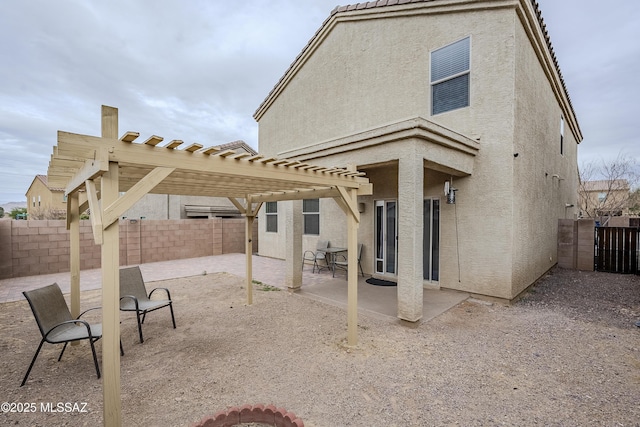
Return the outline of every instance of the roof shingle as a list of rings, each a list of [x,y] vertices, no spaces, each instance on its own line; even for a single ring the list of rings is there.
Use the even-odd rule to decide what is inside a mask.
[[[36,178],[40,180],[50,191],[55,192],[63,192],[66,190],[62,188],[49,187],[48,182],[48,176],[46,175],[36,175]]]

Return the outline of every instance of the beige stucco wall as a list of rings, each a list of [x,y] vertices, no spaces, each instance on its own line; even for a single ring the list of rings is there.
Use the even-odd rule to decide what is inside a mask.
[[[414,150],[420,162],[425,159],[423,197],[441,197],[440,286],[510,299],[535,280],[557,261],[556,235],[558,218],[573,217],[573,209],[565,209],[565,204],[576,204],[576,136],[565,126],[565,155],[559,155],[559,124],[562,111],[514,8],[507,7],[445,14],[403,16],[338,23],[322,40],[313,53],[259,118],[260,151],[269,155],[297,155],[316,164],[327,166],[354,164],[366,171],[374,187],[374,195],[360,200],[366,203],[358,237],[370,248],[363,261],[366,272],[372,272],[373,246],[373,200],[398,198],[397,161],[405,150]],[[442,192],[443,182],[452,176],[430,169],[429,161],[444,148],[426,141],[411,139],[349,151],[315,149],[328,141],[347,139],[411,117],[421,117],[479,142],[479,150],[474,154],[472,172],[456,174],[453,178],[457,201],[456,205],[446,205]],[[471,36],[471,107],[430,116],[429,52],[467,36]],[[342,213],[332,200],[322,202],[321,236],[339,245],[344,235]],[[277,235],[266,236],[260,236],[260,254],[280,257],[282,239]],[[316,240],[304,237],[305,248],[313,249]],[[304,147],[316,153],[304,157]],[[442,160],[454,166],[456,158]],[[423,261],[416,253],[412,263]],[[386,161],[385,168],[372,167]]]
[[[27,200],[27,208],[28,218],[38,214],[45,214],[49,211],[66,211],[67,204],[62,191],[51,191],[41,180],[36,177],[29,188],[26,194]]]
[[[512,296],[516,296],[534,280],[558,262],[557,253],[557,220],[562,218],[573,219],[578,207],[577,196],[578,177],[577,172],[577,141],[566,118],[525,32],[520,25],[515,25],[517,49],[516,48],[515,89],[518,95],[515,99],[516,124],[513,150],[519,156],[513,159],[514,174],[513,189],[513,277]],[[565,116],[563,154],[560,148],[560,121]]]
[[[488,110],[477,108],[439,115],[436,122],[475,137],[474,125],[485,116],[495,119],[502,116],[495,102],[509,104],[513,94],[513,86],[504,80],[505,74],[513,75],[512,51],[513,41],[505,41],[504,33],[513,33],[514,10],[501,9],[489,11],[462,12],[453,14],[409,16],[338,23],[279,95],[276,106],[270,107],[259,120],[260,153],[271,155],[299,146],[348,135],[388,123],[415,116],[428,118],[430,114],[429,52],[471,35],[472,69],[472,104],[480,107],[490,103],[492,108]]]
[[[457,253],[452,207],[443,206],[442,239],[443,259],[457,261],[441,263],[443,286],[467,289],[481,288],[485,292],[507,295],[510,284],[510,229],[506,224],[511,214],[511,147],[504,144],[512,137],[513,97],[513,37],[505,38],[504,34],[513,33],[514,15],[512,10],[505,10],[379,19],[338,24],[260,120],[260,150],[266,154],[277,154],[293,147],[300,141],[311,143],[347,135],[409,117],[420,116],[473,138],[480,138],[481,149],[476,160],[473,180],[465,179],[455,182],[458,189],[458,231],[464,235],[460,252],[468,277],[458,278]],[[470,35],[471,39],[471,107],[430,117],[429,52]],[[376,157],[359,152],[354,158],[359,166]],[[374,182],[374,198],[385,198]],[[488,188],[493,188],[496,197],[487,197]],[[361,228],[373,229],[373,219],[370,224],[362,224]],[[344,165],[350,159],[331,159]],[[478,227],[481,217],[492,218]],[[492,241],[492,250],[487,250],[487,241]],[[483,283],[478,283],[477,277],[484,277]],[[442,188],[442,181],[433,186]]]
[[[146,194],[130,209],[125,212],[124,216],[128,218],[139,218],[143,217],[148,220],[175,219],[186,219],[187,215],[185,209],[185,205],[211,206],[232,208],[235,209],[233,205],[227,198],[215,197],[194,196],[155,194]]]

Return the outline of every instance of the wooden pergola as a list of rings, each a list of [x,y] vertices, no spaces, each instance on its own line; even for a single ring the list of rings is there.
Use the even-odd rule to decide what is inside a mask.
[[[103,106],[101,137],[60,132],[48,167],[48,183],[54,187],[64,188],[67,199],[67,225],[70,235],[71,309],[74,316],[80,313],[80,238],[79,227],[80,213],[89,208],[95,242],[101,245],[103,336],[103,419],[106,426],[121,426],[120,376],[119,269],[119,218],[147,193],[227,197],[245,215],[247,303],[252,305],[252,224],[263,202],[327,198],[333,198],[346,214],[348,229],[348,285],[347,342],[354,347],[357,343],[357,232],[360,218],[357,203],[357,195],[372,195],[372,184],[355,167],[331,168],[311,165],[303,162],[225,150],[193,143],[181,149],[183,142],[176,139],[160,147],[162,137],[152,136],[142,143],[136,143],[139,133],[127,132],[118,138],[118,112],[116,108]]]

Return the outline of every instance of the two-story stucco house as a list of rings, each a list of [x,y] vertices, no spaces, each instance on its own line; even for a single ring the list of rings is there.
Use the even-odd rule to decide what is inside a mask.
[[[593,218],[629,215],[630,189],[629,182],[625,179],[614,179],[612,180],[607,180],[585,181],[580,183],[579,188],[580,216]]]
[[[264,154],[329,166],[356,165],[373,183],[374,195],[359,198],[360,219],[358,241],[363,244],[362,267],[367,274],[398,281],[398,317],[414,322],[422,317],[422,294],[425,287],[447,288],[512,300],[557,262],[557,219],[574,217],[577,204],[577,147],[582,135],[537,4],[532,0],[382,0],[335,8],[253,115],[259,124],[259,149]],[[304,201],[303,249],[315,249],[318,240],[329,240],[332,246],[345,246],[346,226],[333,199]],[[286,220],[294,205],[290,203],[268,204],[261,214],[259,254],[285,258],[285,233],[293,233]]]
[[[48,186],[48,179],[47,175],[36,175],[33,180],[26,193],[27,205],[27,219],[55,219],[66,218],[66,209],[67,203],[63,188],[56,188]]]

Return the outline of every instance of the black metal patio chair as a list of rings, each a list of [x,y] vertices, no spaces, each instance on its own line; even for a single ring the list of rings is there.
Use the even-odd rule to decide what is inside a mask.
[[[344,269],[346,271],[348,268],[348,263],[347,259],[344,255],[340,255],[341,259],[334,261],[333,276],[335,278],[335,272],[336,268]],[[357,245],[357,265],[362,276],[365,277],[363,271],[361,264],[361,261],[363,246],[362,242]]]
[[[42,336],[40,343],[21,384],[22,387],[26,382],[42,347],[45,342],[56,344],[65,343],[57,360],[60,361],[69,342],[84,340],[89,340],[93,356],[97,377],[101,378],[94,343],[102,337],[102,324],[92,324],[79,318],[84,314],[99,307],[89,309],[84,311],[76,319],[72,317],[62,293],[58,284],[55,283],[38,289],[22,292],[30,306]],[[120,352],[124,355],[122,344],[120,342]]]
[[[303,270],[306,261],[310,261],[313,263],[312,272],[313,274],[317,268],[319,273],[322,269],[329,268],[329,264],[325,250],[329,247],[329,241],[319,241],[316,247],[316,252],[309,250],[305,251],[303,255],[302,266]],[[323,263],[325,265],[320,265]]]
[[[171,313],[171,317],[174,330],[176,327],[170,292],[167,288],[156,288],[147,294],[145,285],[140,268],[137,266],[120,269],[120,311],[134,311],[136,315],[140,343],[144,342],[142,331],[142,327],[147,313],[157,310],[164,307],[169,307]],[[167,299],[157,300],[150,299],[157,290],[165,291]]]

